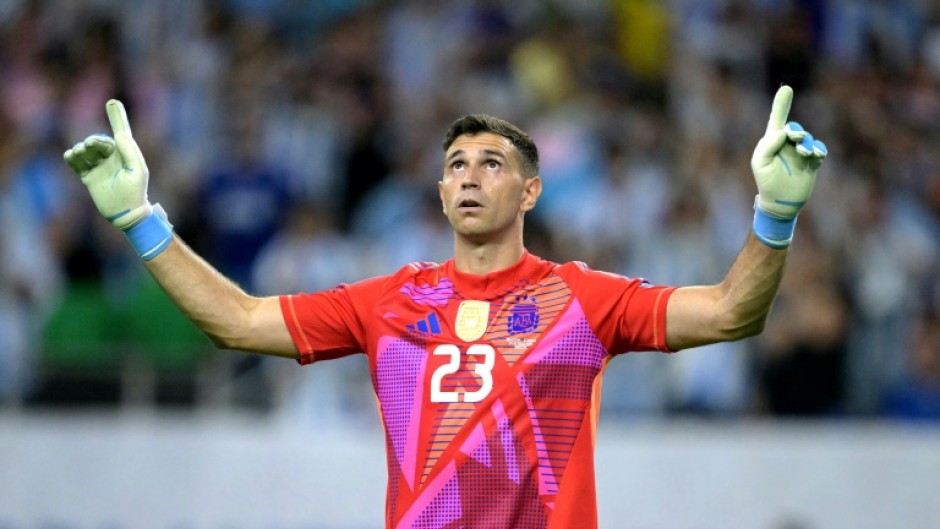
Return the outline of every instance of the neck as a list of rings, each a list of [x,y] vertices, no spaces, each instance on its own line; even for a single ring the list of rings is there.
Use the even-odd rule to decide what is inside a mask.
[[[455,248],[454,259],[456,268],[461,272],[480,275],[486,274],[507,268],[517,263],[522,257],[524,253],[524,248],[521,236],[510,242],[490,242],[477,244],[462,238],[458,235],[455,239]]]

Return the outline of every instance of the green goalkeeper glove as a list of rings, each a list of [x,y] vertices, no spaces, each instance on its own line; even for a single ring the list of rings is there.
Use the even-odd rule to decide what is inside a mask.
[[[120,101],[111,99],[107,102],[106,109],[114,137],[98,134],[91,135],[64,153],[64,160],[77,174],[88,190],[100,214],[115,226],[123,231],[139,255],[146,260],[150,260],[168,246],[172,238],[172,228],[159,205],[151,205],[147,196],[149,172],[142,154],[132,135],[125,109]]]
[[[765,133],[755,148],[751,161],[751,165],[759,193],[755,200],[754,232],[758,239],[772,248],[783,249],[790,245],[799,212],[812,193],[817,172],[828,153],[825,143],[814,139],[812,135],[796,122],[786,122],[794,95],[791,87],[784,85],[776,93]]]

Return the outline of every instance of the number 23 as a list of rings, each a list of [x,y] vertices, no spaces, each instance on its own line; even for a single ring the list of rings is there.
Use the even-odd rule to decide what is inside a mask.
[[[431,382],[431,402],[447,403],[464,402],[480,402],[491,392],[493,385],[492,371],[495,361],[495,350],[491,345],[478,343],[470,346],[467,350],[467,355],[483,355],[484,359],[476,364],[473,371],[482,380],[481,387],[475,391],[447,391],[442,388],[443,378],[458,371],[461,363],[461,352],[457,345],[450,344],[443,344],[436,347],[432,353],[436,356],[450,356],[449,361],[435,370],[432,375]]]

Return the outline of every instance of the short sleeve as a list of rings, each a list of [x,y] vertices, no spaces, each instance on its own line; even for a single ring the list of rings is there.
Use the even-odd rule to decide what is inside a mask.
[[[284,295],[279,298],[283,317],[300,356],[300,364],[307,364],[322,360],[338,358],[366,351],[368,311],[383,290],[384,278],[374,278],[355,283],[339,285],[333,289],[319,292]]]
[[[668,299],[676,288],[672,286],[654,285],[643,279],[633,278],[592,270],[582,263],[569,263],[560,267],[559,273],[569,285],[582,307],[589,324],[612,355],[630,351],[652,351],[671,352],[666,344],[666,308]]]

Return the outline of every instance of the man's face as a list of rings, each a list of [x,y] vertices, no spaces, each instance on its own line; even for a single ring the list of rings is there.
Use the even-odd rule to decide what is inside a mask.
[[[517,226],[521,227],[523,213],[533,208],[541,190],[541,183],[538,177],[525,178],[522,173],[522,163],[521,156],[508,138],[493,133],[481,133],[474,135],[464,135],[457,138],[444,155],[444,170],[439,189],[444,211],[457,234],[474,242],[484,242]]]

